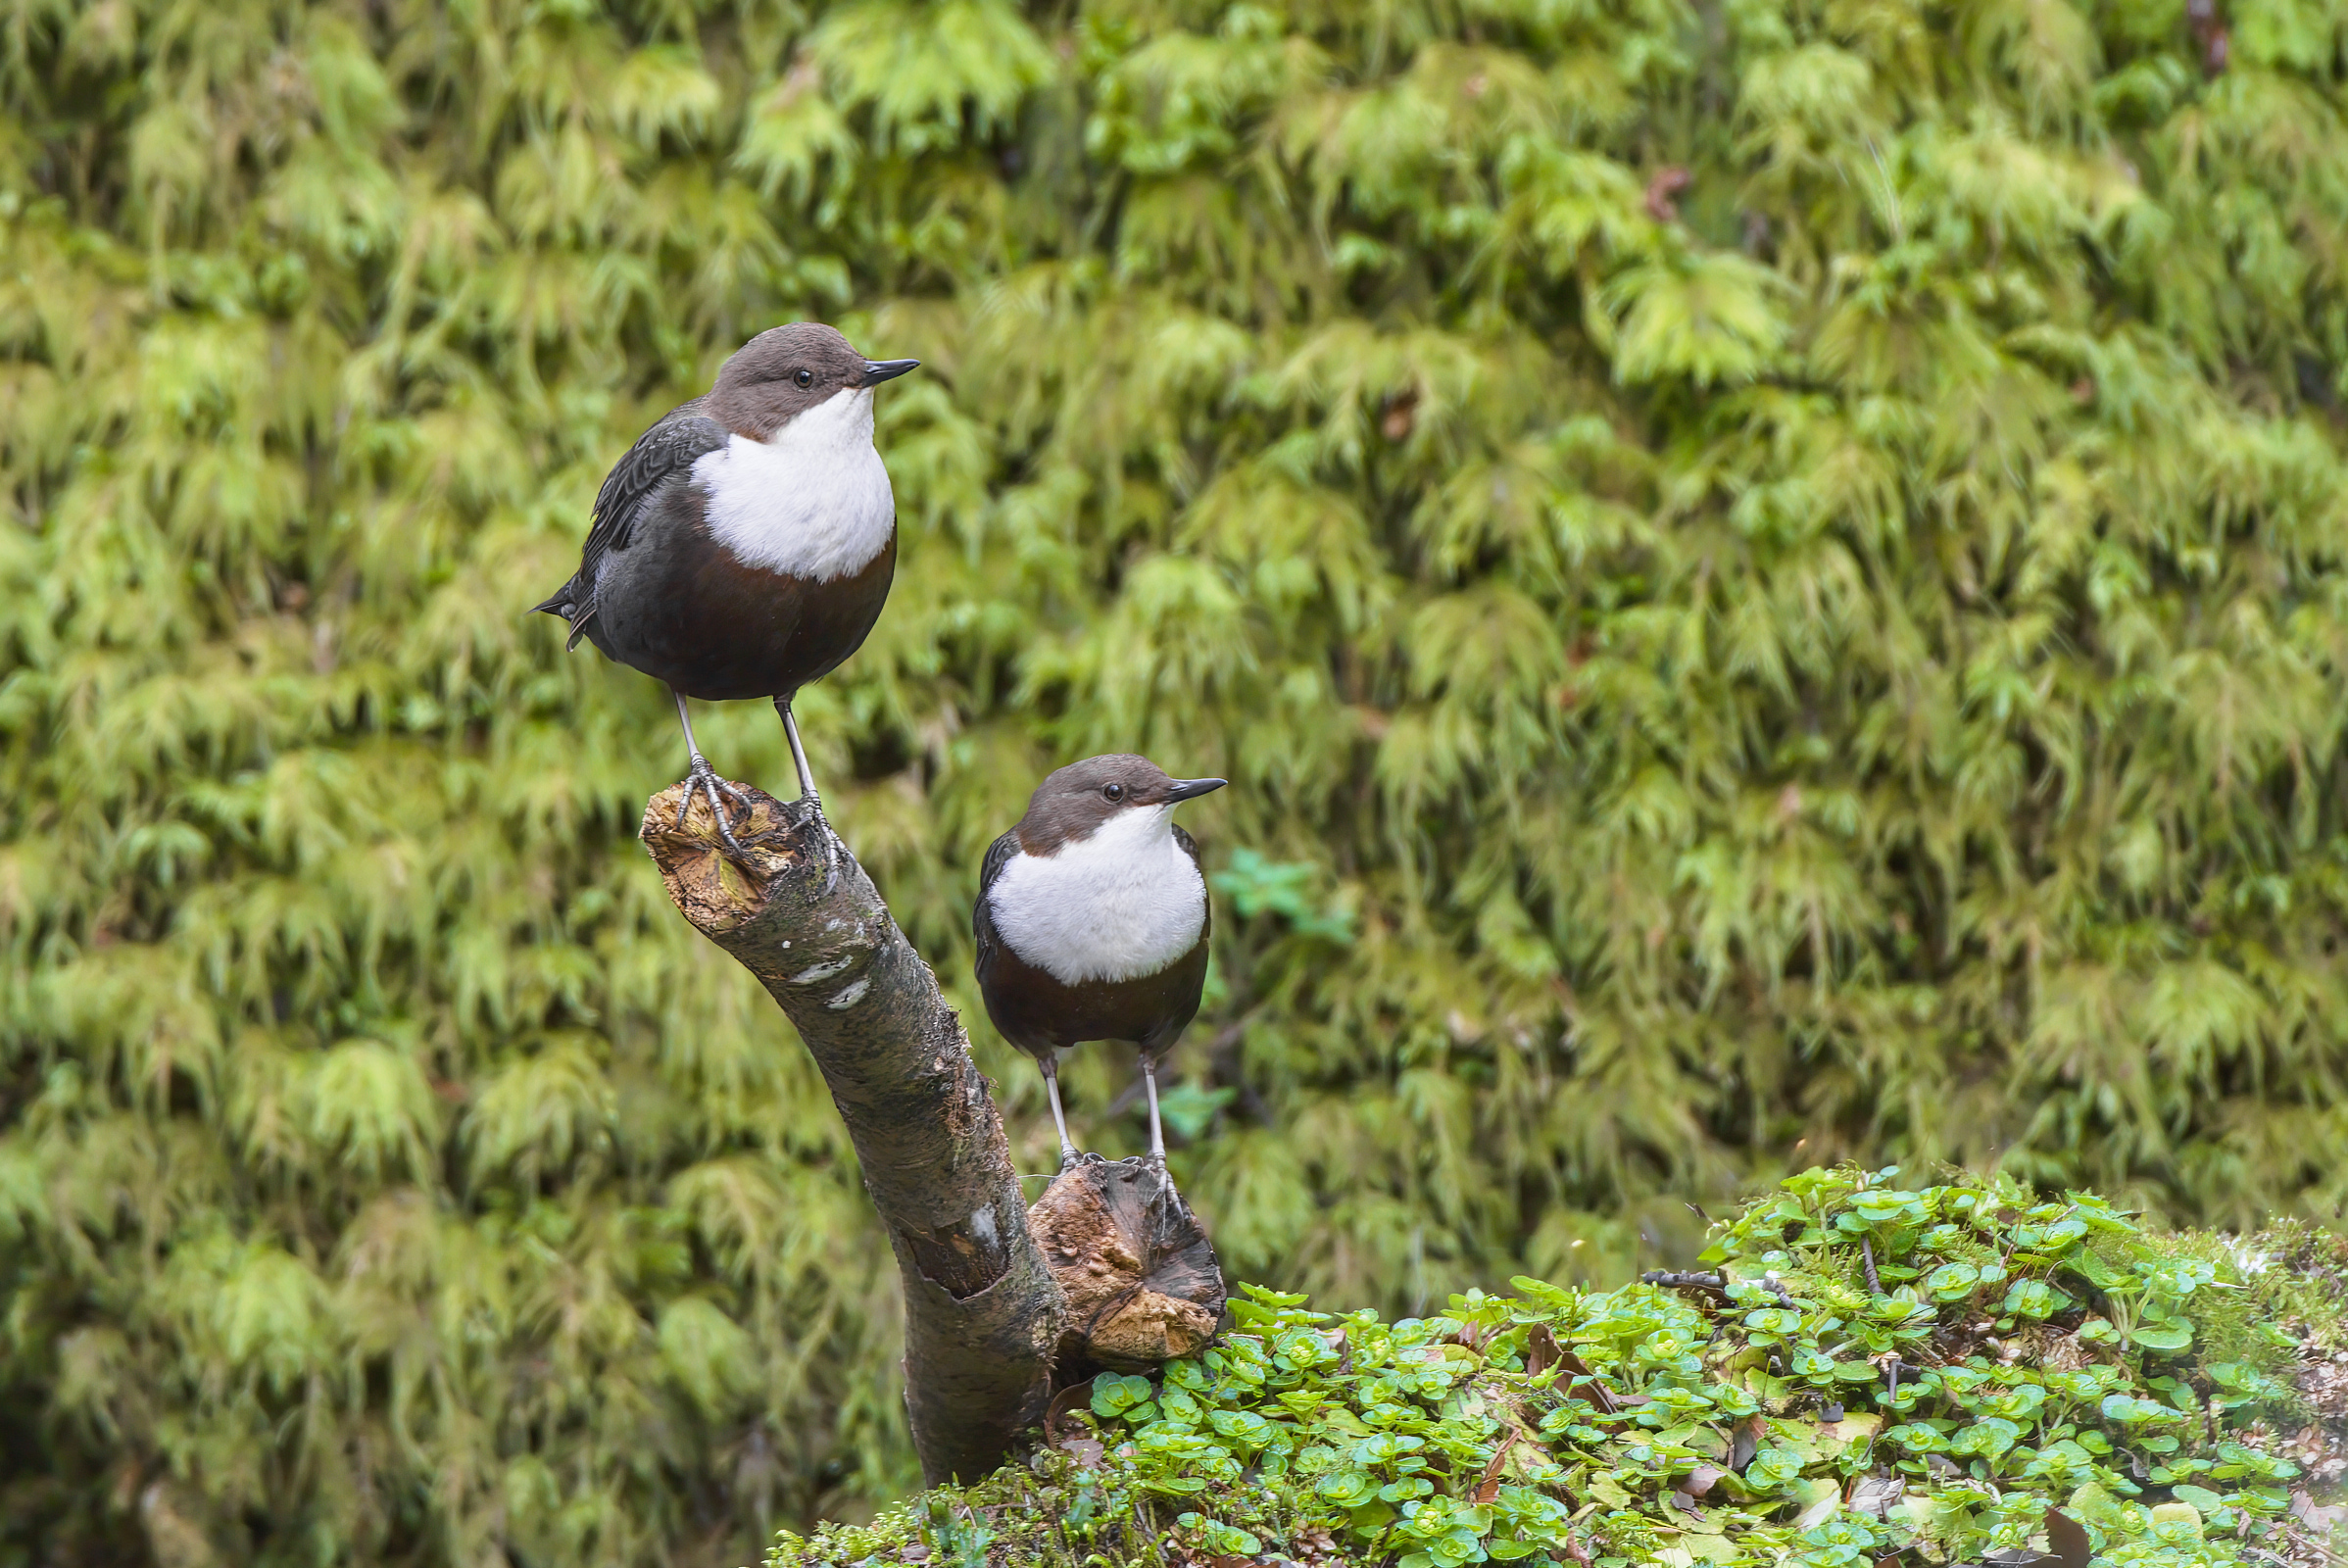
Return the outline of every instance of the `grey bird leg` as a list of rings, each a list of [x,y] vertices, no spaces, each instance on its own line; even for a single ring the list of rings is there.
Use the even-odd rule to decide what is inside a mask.
[[[1166,1163],[1155,1078],[1154,1060],[1145,1053],[1140,1060],[1149,1103],[1150,1137],[1148,1158],[1150,1163],[1162,1169]]]
[[[779,696],[772,699],[783,723],[797,771],[803,799],[807,805],[813,823],[821,829],[821,838],[827,862],[827,876],[824,892],[828,895],[838,876],[837,839],[824,815],[819,796],[814,785],[793,712],[790,698]]]
[[[791,764],[799,768],[799,798],[807,804],[807,814],[824,833],[824,892],[828,895],[841,872],[841,856],[834,847],[840,838],[831,829],[831,819],[824,817],[824,798],[814,793],[814,774],[807,772],[807,750],[799,743],[799,720],[791,717],[791,700],[787,697],[775,697],[775,711],[782,714],[782,731],[791,741]]]
[[[778,697],[773,700],[784,726],[797,772],[802,795],[817,820],[824,819],[819,796],[811,776],[789,698]]]
[[[700,750],[691,725],[685,697],[672,686],[671,691],[688,746],[690,761],[687,789],[681,799],[675,827],[683,828],[696,789],[706,790],[723,842],[736,856],[745,853],[730,831],[723,797],[733,798],[747,813],[751,808],[747,799],[719,778]]]
[[[1056,1052],[1039,1057],[1039,1064],[1047,1084],[1051,1106],[1059,1140],[1062,1172],[1081,1161],[1082,1155],[1068,1133],[1057,1084]]]

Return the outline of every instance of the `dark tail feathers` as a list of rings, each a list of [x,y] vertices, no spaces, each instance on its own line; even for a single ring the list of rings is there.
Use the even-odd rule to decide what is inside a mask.
[[[564,619],[570,629],[565,645],[565,652],[575,649],[595,612],[591,605],[582,612],[574,602],[573,597],[576,585],[575,581],[566,585],[547,600],[533,607],[533,612],[545,612],[555,614]]]

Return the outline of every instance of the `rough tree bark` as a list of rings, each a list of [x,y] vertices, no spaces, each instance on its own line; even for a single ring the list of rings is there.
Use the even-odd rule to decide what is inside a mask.
[[[1002,1123],[958,1020],[865,874],[838,840],[805,822],[800,808],[741,785],[751,817],[734,828],[743,858],[723,854],[705,799],[676,826],[681,785],[649,802],[641,834],[681,914],[760,981],[791,1019],[816,1062],[852,1137],[867,1191],[889,1232],[905,1287],[906,1412],[927,1481],[975,1480],[996,1467],[1044,1413],[1055,1386],[1108,1365],[1131,1370],[1194,1351],[1215,1331],[1225,1303],[1212,1250],[1170,1182],[1130,1162],[1091,1160],[1056,1179],[1029,1220]]]

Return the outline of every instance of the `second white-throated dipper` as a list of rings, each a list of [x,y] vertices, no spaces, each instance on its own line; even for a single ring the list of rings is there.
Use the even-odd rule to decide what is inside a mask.
[[[716,777],[693,737],[686,701],[771,698],[783,721],[804,799],[818,821],[822,810],[790,705],[799,688],[833,670],[863,643],[887,599],[896,560],[895,505],[889,477],[873,444],[873,386],[915,368],[917,360],[867,361],[829,325],[802,321],[761,332],[724,362],[709,392],[675,408],[642,435],[601,485],[577,573],[536,609],[563,616],[571,628],[566,649],[585,636],[608,657],[668,684],[690,748],[690,781],[679,810],[680,827],[696,787],[707,790],[723,840],[736,850]]]
[[[1210,914],[1197,843],[1170,819],[1175,805],[1225,786],[1222,778],[1177,780],[1140,756],[1108,754],[1053,771],[1034,793],[1025,815],[986,853],[973,919],[978,983],[989,1016],[1005,1039],[1037,1058],[1047,1082],[1064,1168],[1082,1157],[1067,1133],[1057,1084],[1057,1050],[1090,1041],[1129,1041],[1138,1047],[1149,1099],[1151,1161],[1163,1165],[1163,1144],[1153,1073],[1198,1007],[1207,965]]]

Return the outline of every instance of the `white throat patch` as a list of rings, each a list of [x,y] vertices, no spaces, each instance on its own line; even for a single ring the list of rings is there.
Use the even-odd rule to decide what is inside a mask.
[[[708,494],[707,521],[712,536],[743,564],[819,582],[850,575],[865,566],[885,548],[894,532],[895,509],[888,473],[872,443],[873,394],[870,388],[852,388],[799,414],[762,443],[735,433],[727,446],[702,455],[694,464],[693,476]]]
[[[1065,984],[1129,980],[1156,973],[1196,947],[1205,918],[1205,887],[1197,865],[1172,838],[1170,806],[1118,811],[1088,839],[1066,844],[1049,858],[1015,854],[1000,872],[988,895],[997,931],[1017,956]]]

